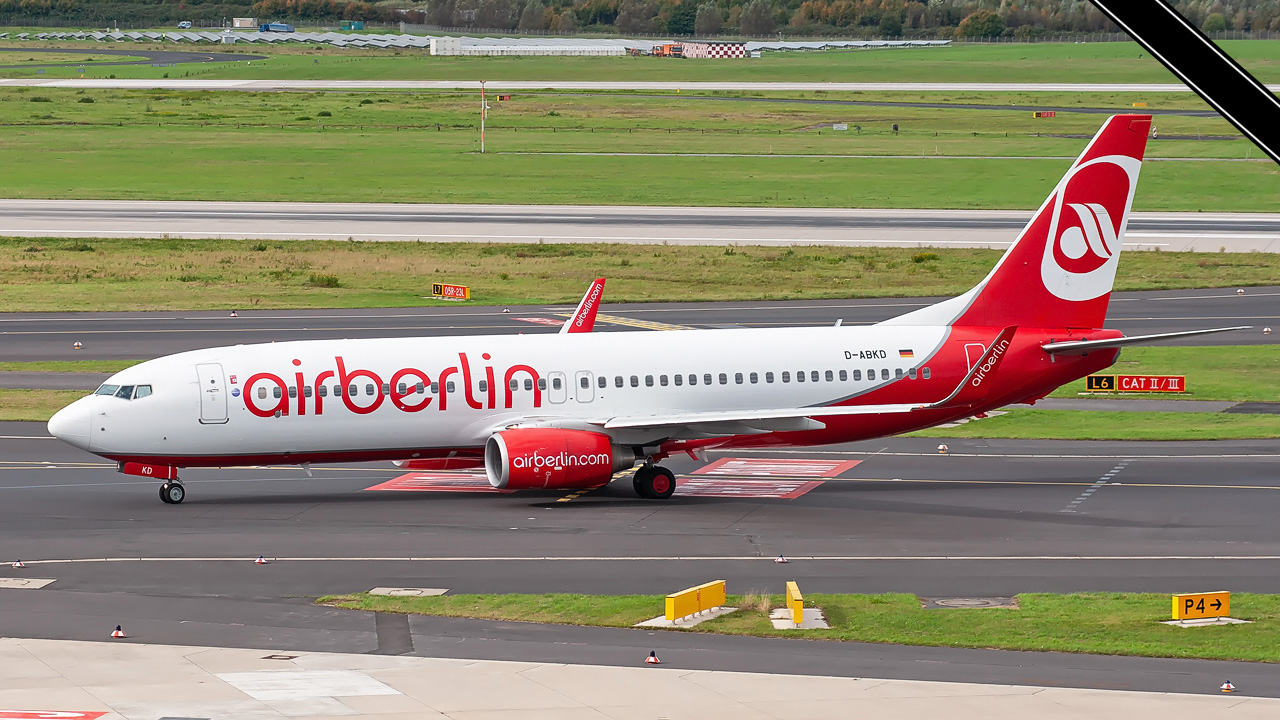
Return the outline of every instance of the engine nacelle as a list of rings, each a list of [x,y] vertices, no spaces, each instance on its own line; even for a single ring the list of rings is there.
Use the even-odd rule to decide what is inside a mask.
[[[607,435],[587,431],[544,428],[503,430],[491,436],[486,443],[484,463],[487,477],[493,487],[501,489],[577,489],[607,484],[615,472],[632,467],[636,457],[630,449],[615,446]]]

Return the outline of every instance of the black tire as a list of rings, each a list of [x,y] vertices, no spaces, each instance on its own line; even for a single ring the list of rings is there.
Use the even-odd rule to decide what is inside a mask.
[[[671,497],[676,487],[676,480],[674,474],[669,470],[660,466],[653,466],[642,474],[638,470],[633,482],[639,495],[647,499],[655,499],[664,500]]]
[[[641,465],[636,471],[633,476],[633,487],[637,495],[642,498],[650,498],[645,489],[651,485],[654,467],[649,465]]]
[[[185,498],[185,489],[181,483],[166,483],[167,489],[165,493],[167,500],[170,504],[181,504]]]
[[[162,501],[167,504],[172,504],[168,497],[169,483],[165,483],[160,486],[159,492],[159,496]]]

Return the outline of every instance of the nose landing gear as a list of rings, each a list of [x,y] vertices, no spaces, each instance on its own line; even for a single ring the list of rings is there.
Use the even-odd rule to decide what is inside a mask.
[[[638,468],[633,477],[633,487],[640,497],[648,499],[669,499],[676,488],[676,480],[674,474],[669,470],[663,467],[646,463]]]
[[[185,489],[181,482],[174,480],[163,484],[160,488],[159,493],[160,499],[167,504],[181,504],[185,498]]]

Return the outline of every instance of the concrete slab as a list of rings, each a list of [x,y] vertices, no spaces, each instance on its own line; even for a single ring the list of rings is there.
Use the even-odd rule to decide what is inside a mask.
[[[695,626],[708,620],[735,612],[738,608],[730,607],[717,607],[697,614],[674,620],[668,620],[665,616],[661,616],[637,623],[634,627],[686,628]]]
[[[783,608],[777,608],[770,612],[770,619],[775,630],[830,629],[820,608],[804,608],[802,616],[802,622],[797,625],[792,622],[790,610]]]

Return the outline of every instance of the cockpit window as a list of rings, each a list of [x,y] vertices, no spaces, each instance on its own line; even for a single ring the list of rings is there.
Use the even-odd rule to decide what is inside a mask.
[[[126,385],[120,387],[114,396],[124,399],[130,399],[134,390],[134,386],[130,385]]]
[[[95,392],[95,395],[99,395],[110,396],[115,395],[119,387],[118,385],[104,384]]]
[[[138,385],[135,389],[133,397],[135,399],[146,397],[152,394],[152,387],[149,385]]]

